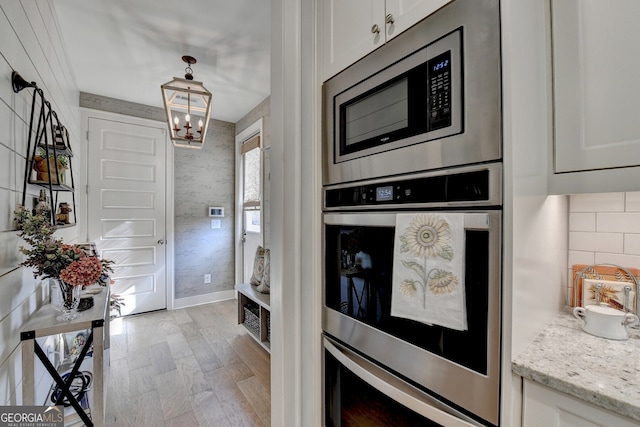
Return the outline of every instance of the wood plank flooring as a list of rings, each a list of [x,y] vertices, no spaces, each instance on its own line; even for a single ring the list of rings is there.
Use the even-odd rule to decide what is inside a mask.
[[[155,427],[212,426],[218,427],[237,426],[270,427],[270,355],[252,339],[244,327],[237,324],[237,300],[230,300],[173,311],[163,311],[116,319],[111,322],[110,367],[107,393],[106,426],[151,426]]]

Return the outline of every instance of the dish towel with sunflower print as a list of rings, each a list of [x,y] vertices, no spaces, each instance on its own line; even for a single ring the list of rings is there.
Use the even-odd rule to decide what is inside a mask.
[[[391,315],[461,331],[467,329],[467,319],[465,301],[464,272],[464,214],[449,213],[445,214],[434,213],[396,214],[396,233],[394,247],[391,306]]]

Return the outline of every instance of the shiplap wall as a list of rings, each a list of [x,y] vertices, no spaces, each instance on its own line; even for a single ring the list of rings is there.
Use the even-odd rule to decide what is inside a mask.
[[[82,149],[79,142],[80,124],[80,111],[78,105],[78,91],[62,40],[61,33],[54,10],[55,0],[0,0],[0,405],[21,404],[21,353],[19,343],[19,331],[27,318],[47,296],[46,288],[41,287],[41,281],[34,279],[30,271],[19,267],[22,257],[17,248],[22,244],[13,226],[13,211],[22,198],[22,191],[26,158],[28,128],[33,89],[26,89],[17,94],[13,92],[11,81],[12,71],[17,71],[28,81],[35,81],[41,89],[62,123],[70,131],[71,145],[75,155],[73,163],[76,188],[84,188],[83,175],[79,170],[84,163]],[[70,243],[78,240],[83,226],[77,226],[57,231],[57,235]],[[84,196],[76,194],[78,221],[83,217]],[[38,194],[38,187],[28,186],[27,193],[34,196]]]

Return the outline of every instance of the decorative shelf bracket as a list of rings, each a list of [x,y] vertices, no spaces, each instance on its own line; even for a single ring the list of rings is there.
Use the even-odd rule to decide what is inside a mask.
[[[38,88],[35,82],[27,82],[18,72],[14,71],[12,73],[12,81],[13,89],[15,93],[19,93],[22,90],[29,87],[34,87]]]

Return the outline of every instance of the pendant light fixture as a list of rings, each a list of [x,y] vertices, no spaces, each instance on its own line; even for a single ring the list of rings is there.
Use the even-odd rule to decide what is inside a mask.
[[[188,64],[185,70],[185,78],[174,77],[172,81],[161,85],[165,110],[171,139],[175,147],[202,148],[205,139],[210,117],[211,102],[212,94],[203,86],[202,82],[194,81],[191,66],[198,61],[193,57],[186,55],[181,59]]]

